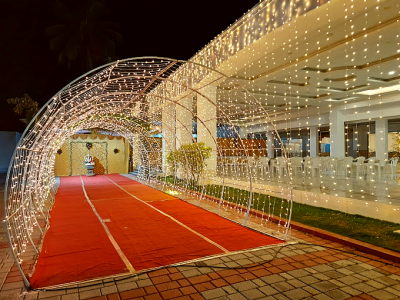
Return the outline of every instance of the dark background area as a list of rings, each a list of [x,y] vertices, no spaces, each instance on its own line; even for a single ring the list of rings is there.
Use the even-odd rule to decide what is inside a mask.
[[[118,31],[122,36],[122,41],[117,44],[113,60],[133,57],[148,56],[159,56],[186,60],[191,58],[198,51],[255,5],[259,0],[245,1],[227,1],[223,0],[215,1],[205,0],[197,2],[191,1],[155,1],[103,0],[109,12],[107,19],[118,26]],[[0,62],[2,71],[0,90],[0,130],[23,132],[25,125],[18,119],[22,118],[13,112],[13,106],[7,103],[7,99],[13,97],[20,97],[25,93],[38,102],[40,107],[45,103],[56,93],[71,81],[84,73],[82,69],[75,65],[68,68],[66,64],[59,65],[57,52],[50,50],[49,43],[50,38],[46,33],[46,28],[61,22],[54,9],[54,0],[29,1],[25,0],[14,0],[12,1],[2,1],[0,16],[1,43],[0,52]],[[73,11],[82,10],[83,2],[89,0],[60,0]]]

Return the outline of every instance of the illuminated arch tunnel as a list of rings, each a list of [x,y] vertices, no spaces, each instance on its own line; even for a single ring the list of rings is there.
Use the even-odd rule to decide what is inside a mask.
[[[127,59],[102,66],[71,82],[46,103],[37,116],[37,122],[32,121],[21,138],[10,164],[5,191],[5,215],[8,237],[17,265],[21,268],[25,252],[32,247],[38,252],[34,240],[43,236],[50,222],[49,215],[57,190],[57,181],[53,171],[57,150],[76,132],[83,129],[100,128],[118,133],[128,141],[133,149],[137,167],[137,176],[142,183],[186,197],[192,197],[200,205],[211,201],[215,203],[219,213],[229,209],[236,210],[246,224],[247,219],[256,215],[252,213],[257,200],[253,195],[257,192],[267,192],[268,176],[260,180],[254,175],[260,166],[255,161],[257,151],[263,147],[262,157],[270,151],[280,151],[285,156],[285,151],[266,111],[256,98],[236,81],[215,70],[191,62],[162,58],[149,57]],[[290,183],[273,192],[283,198],[282,202],[273,209],[274,203],[264,204],[260,218],[265,222],[273,221],[279,225],[281,237],[287,239],[292,207],[290,180],[281,178]],[[276,140],[272,145],[252,148],[246,144],[246,139],[240,132],[248,120],[256,120],[265,125],[265,130],[273,133]],[[247,192],[228,198],[224,195],[229,188],[240,188]],[[194,172],[190,167],[194,162],[201,167]],[[283,172],[282,177],[290,177],[290,172]],[[197,134],[193,135],[193,127]],[[46,226],[38,226],[40,222]]]

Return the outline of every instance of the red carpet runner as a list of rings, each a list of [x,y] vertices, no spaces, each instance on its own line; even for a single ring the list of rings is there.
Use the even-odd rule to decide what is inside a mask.
[[[125,256],[136,271],[226,252],[258,247],[283,242],[274,238],[253,231],[164,193],[117,174],[104,176],[82,177],[87,195]],[[32,287],[41,287],[95,278],[110,275],[128,272],[127,267],[115,249],[99,220],[86,199],[79,176],[61,178],[61,182],[51,214],[50,227],[45,237],[40,257],[31,281]]]

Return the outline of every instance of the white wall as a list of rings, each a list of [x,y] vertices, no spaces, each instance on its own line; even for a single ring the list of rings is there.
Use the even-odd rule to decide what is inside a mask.
[[[6,173],[8,169],[11,158],[14,152],[14,150],[21,135],[20,133],[16,132],[0,131],[0,146],[1,144],[0,151],[0,173]]]

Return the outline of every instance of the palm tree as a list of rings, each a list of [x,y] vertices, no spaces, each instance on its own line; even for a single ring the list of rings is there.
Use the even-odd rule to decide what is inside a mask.
[[[25,117],[22,121],[27,124],[29,124],[31,120],[32,120],[39,110],[38,105],[38,103],[32,99],[29,95],[25,93],[22,97],[18,97],[7,99],[7,102],[14,105],[14,112],[20,115]]]
[[[50,49],[59,53],[58,60],[60,64],[67,64],[69,69],[72,65],[80,65],[81,71],[88,71],[99,65],[111,60],[115,60],[116,44],[122,40],[122,36],[117,30],[119,24],[109,21],[111,15],[105,4],[105,0],[89,0],[79,1],[76,9],[71,8],[59,0],[54,1],[54,10],[56,18],[60,21],[60,23],[46,28],[46,33],[49,38],[49,43]]]

